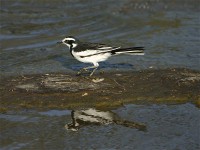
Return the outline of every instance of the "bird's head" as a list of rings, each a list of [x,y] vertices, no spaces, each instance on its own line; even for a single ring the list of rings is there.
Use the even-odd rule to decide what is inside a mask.
[[[73,48],[77,47],[78,43],[78,40],[72,36],[67,36],[69,37],[65,37],[62,41],[58,42],[59,43],[67,45],[69,48]]]

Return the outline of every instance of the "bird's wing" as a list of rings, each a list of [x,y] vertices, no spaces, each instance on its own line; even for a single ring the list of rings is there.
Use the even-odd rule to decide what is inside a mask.
[[[121,47],[112,47],[104,44],[94,43],[86,43],[82,44],[82,47],[80,47],[80,51],[75,51],[78,52],[77,55],[85,57],[93,55],[96,55],[112,51],[113,50],[119,49]]]
[[[88,47],[88,49],[93,49],[101,51],[109,51],[120,48],[118,47],[113,47],[105,44],[93,43],[87,43]]]

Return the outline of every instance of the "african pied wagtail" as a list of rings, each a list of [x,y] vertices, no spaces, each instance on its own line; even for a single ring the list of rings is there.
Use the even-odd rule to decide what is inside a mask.
[[[78,60],[85,63],[92,63],[94,66],[87,67],[82,69],[81,70],[78,74],[83,73],[81,72],[86,71],[89,69],[93,68],[93,70],[90,75],[91,77],[95,71],[98,67],[99,65],[98,63],[106,60],[110,57],[115,55],[122,54],[142,55],[144,55],[144,47],[132,47],[126,48],[116,47],[112,47],[104,44],[94,43],[82,42],[72,36],[68,36],[58,43],[61,43],[66,45],[69,47],[71,55]]]

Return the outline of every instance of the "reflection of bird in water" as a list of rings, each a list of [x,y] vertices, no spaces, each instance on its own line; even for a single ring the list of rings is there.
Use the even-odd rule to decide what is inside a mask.
[[[72,110],[71,115],[72,119],[72,123],[65,125],[65,128],[69,130],[76,131],[80,128],[87,125],[105,125],[114,123],[120,125],[127,126],[125,127],[135,128],[139,130],[145,131],[146,130],[146,126],[143,124],[126,120],[121,119],[121,118],[114,113],[110,111],[102,111],[91,108],[83,110],[75,110],[77,111]]]

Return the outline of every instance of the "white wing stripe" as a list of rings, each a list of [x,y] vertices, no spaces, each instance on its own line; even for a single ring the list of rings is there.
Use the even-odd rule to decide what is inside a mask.
[[[100,47],[102,48],[98,48],[98,50],[107,50],[107,51],[119,49],[121,47],[114,47],[116,48],[110,47]]]
[[[111,46],[111,49],[108,49],[108,46],[107,48],[105,47],[104,46],[105,50],[102,49],[102,51],[99,47],[97,50],[89,50],[89,49],[84,51],[78,52],[76,52],[76,55],[79,56],[83,56],[84,57],[90,55],[95,55],[96,54],[108,52],[114,50],[118,49],[121,47],[112,48]]]

